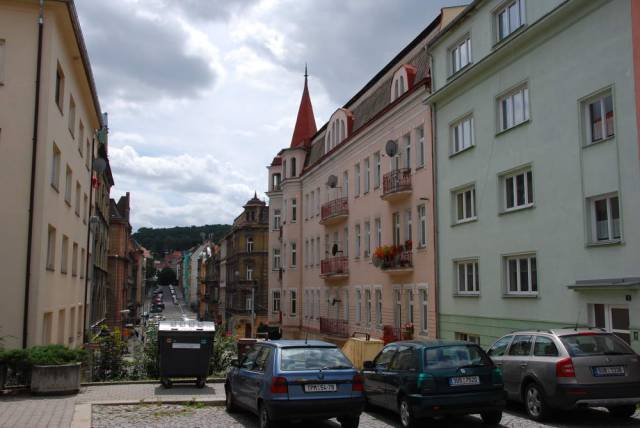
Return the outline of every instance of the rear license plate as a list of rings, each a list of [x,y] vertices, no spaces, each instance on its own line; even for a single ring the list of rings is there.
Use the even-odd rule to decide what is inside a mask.
[[[337,385],[335,384],[306,384],[308,385],[304,385],[304,391],[307,392],[333,392],[337,391]]]
[[[479,376],[464,376],[460,377],[455,377],[449,378],[449,385],[452,386],[480,385],[480,381]]]
[[[625,371],[624,366],[603,366],[599,367],[593,367],[593,373],[595,377],[618,376],[625,376]]]
[[[174,341],[172,348],[177,349],[200,349],[200,344],[198,343],[175,343]]]

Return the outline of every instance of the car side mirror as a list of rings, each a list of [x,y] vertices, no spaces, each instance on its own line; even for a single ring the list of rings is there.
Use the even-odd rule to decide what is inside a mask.
[[[373,362],[374,361],[364,361],[363,366],[364,370],[375,370],[375,366]]]

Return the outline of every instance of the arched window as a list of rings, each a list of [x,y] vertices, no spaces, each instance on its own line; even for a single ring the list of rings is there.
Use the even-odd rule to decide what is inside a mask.
[[[403,94],[405,91],[404,80],[404,76],[400,75],[399,82],[400,94]]]

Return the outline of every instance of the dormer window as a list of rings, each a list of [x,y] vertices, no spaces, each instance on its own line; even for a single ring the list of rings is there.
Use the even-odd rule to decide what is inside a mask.
[[[325,135],[325,153],[331,150],[347,138],[348,138],[350,132],[352,120],[351,112],[345,109],[338,109],[332,116],[327,127],[327,131]]]
[[[394,101],[408,91],[413,85],[413,80],[416,74],[416,68],[410,65],[406,64],[402,66],[395,72],[392,80],[391,97],[390,101],[393,102]]]

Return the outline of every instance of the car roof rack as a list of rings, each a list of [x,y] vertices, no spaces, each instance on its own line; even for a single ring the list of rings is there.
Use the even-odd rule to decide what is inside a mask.
[[[598,327],[583,325],[574,325],[570,326],[566,326],[558,328],[559,329],[572,330],[578,331],[576,330],[580,329],[594,330],[605,331],[606,333],[606,329]]]
[[[517,329],[513,330],[508,334],[511,334],[521,332],[531,332],[550,333],[548,334],[552,333],[550,329],[542,329],[534,328],[536,329],[531,328],[533,329]]]

